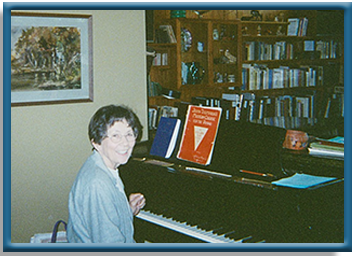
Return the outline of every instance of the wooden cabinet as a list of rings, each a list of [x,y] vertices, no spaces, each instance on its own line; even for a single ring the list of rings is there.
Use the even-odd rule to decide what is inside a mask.
[[[181,95],[180,101],[190,102],[193,96],[221,98],[223,93],[237,93],[250,92],[256,96],[256,109],[258,106],[260,97],[274,101],[283,96],[291,96],[292,100],[297,101],[296,97],[303,98],[308,98],[309,104],[304,106],[294,101],[292,109],[282,115],[287,115],[312,118],[325,117],[328,101],[335,96],[335,88],[343,87],[343,26],[339,34],[335,34],[335,29],[331,30],[334,34],[328,34],[328,27],[321,31],[318,21],[318,10],[291,10],[289,11],[265,11],[263,21],[244,21],[240,14],[231,15],[227,18],[216,11],[208,18],[178,18],[170,19],[160,16],[155,23],[155,31],[159,29],[160,25],[168,25],[172,26],[176,39],[175,43],[153,43],[149,44],[161,58],[160,64],[152,67],[150,75],[151,81],[157,82],[163,87],[180,91]],[[305,30],[295,35],[289,35],[289,18],[298,19],[298,25],[305,18],[304,22]],[[159,98],[150,99],[150,103],[160,104]],[[167,60],[162,64],[163,54]],[[213,15],[218,15],[220,19],[214,19]],[[308,107],[309,111],[298,109]]]

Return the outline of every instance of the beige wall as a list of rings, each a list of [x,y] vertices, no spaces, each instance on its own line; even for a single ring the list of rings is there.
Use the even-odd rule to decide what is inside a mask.
[[[114,103],[118,103],[128,105],[136,111],[143,125],[147,127],[146,63],[145,48],[145,30],[144,11],[138,10],[122,10],[103,11],[92,10],[88,11],[50,11],[55,12],[93,14],[93,38],[94,102],[87,103],[65,104],[18,107],[11,107],[11,243],[29,242],[31,236],[36,233],[51,232],[55,222],[60,219],[68,220],[67,204],[68,194],[77,172],[90,153],[91,149],[87,135],[87,125],[92,114],[101,106]],[[147,130],[145,129],[143,138],[147,140]]]

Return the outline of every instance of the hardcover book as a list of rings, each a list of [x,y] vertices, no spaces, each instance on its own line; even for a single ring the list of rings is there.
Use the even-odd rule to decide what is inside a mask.
[[[180,119],[176,119],[165,117],[161,117],[159,122],[155,136],[150,150],[150,154],[156,156],[167,158],[170,158],[174,150],[178,136],[179,132],[180,124],[181,123]]]
[[[338,159],[343,160],[344,158],[344,138],[342,137],[335,137],[331,139],[321,139],[319,138],[315,141],[310,143],[309,148],[308,146],[309,153],[310,155],[320,157]]]
[[[297,18],[291,18],[289,19],[288,20],[289,24],[287,30],[287,35],[290,36],[296,36],[298,35],[299,27],[300,20]]]
[[[189,105],[187,113],[181,142],[179,150],[177,157],[179,159],[197,163],[202,165],[206,165],[210,164],[212,156],[219,124],[221,115],[221,108],[213,107],[205,107],[199,106]]]

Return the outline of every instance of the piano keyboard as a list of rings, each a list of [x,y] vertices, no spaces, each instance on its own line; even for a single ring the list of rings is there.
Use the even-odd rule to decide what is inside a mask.
[[[141,211],[136,217],[152,223],[181,233],[198,239],[205,242],[212,243],[241,243],[245,240],[251,238],[250,236],[248,237],[237,240],[235,240],[228,238],[223,235],[217,235],[211,231],[207,231],[197,227],[198,226],[191,226],[185,222],[181,222],[174,220],[171,218],[167,218],[162,215],[157,215],[148,211]]]

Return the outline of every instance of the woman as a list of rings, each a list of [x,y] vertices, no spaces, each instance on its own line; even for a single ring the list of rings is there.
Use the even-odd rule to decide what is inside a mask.
[[[119,176],[118,166],[126,164],[130,157],[136,142],[140,140],[142,133],[142,127],[138,118],[129,108],[122,106],[111,105],[100,108],[91,119],[89,125],[89,138],[93,149],[93,153],[86,161],[81,168],[72,187],[69,197],[69,216],[67,232],[68,241],[74,243],[135,243],[134,237],[133,218],[145,205],[145,197],[141,194],[137,193],[129,195],[129,202],[125,194],[124,186]]]

